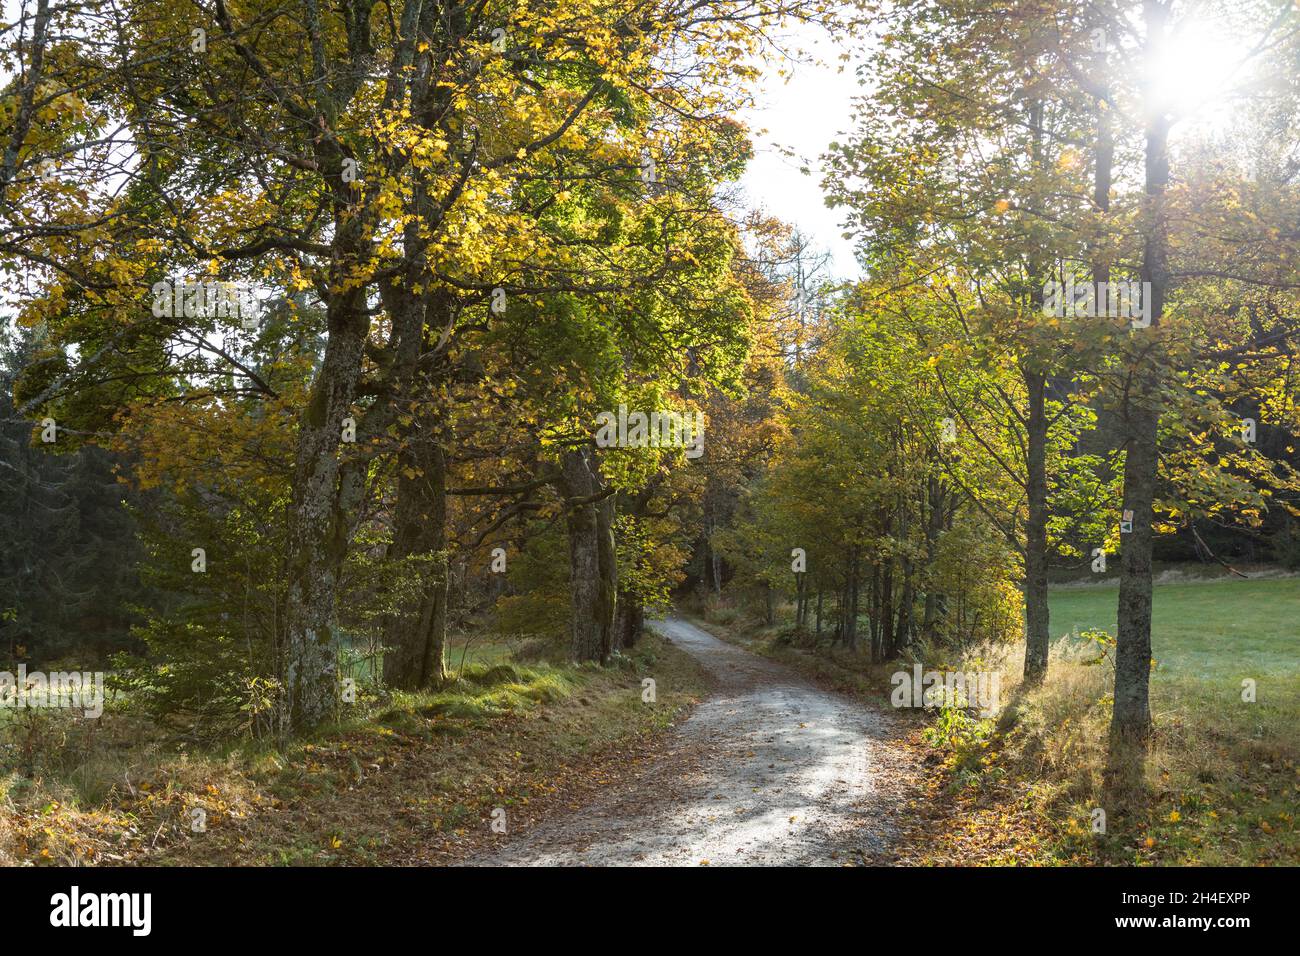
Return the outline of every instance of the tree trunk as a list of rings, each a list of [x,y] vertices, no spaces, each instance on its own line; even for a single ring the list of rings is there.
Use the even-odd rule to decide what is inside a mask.
[[[1128,445],[1124,471],[1124,509],[1133,515],[1132,532],[1122,536],[1114,704],[1111,732],[1112,742],[1138,744],[1143,750],[1150,731],[1149,683],[1151,652],[1152,560],[1153,532],[1151,527],[1155,486],[1157,413],[1146,407],[1134,407],[1129,414]]]
[[[893,594],[894,561],[892,557],[885,560],[881,582],[881,600],[880,613],[881,635],[880,643],[881,651],[881,660],[886,659],[893,651],[895,638],[894,631],[894,617]]]
[[[618,594],[616,618],[617,648],[624,650],[632,649],[644,627],[644,609],[638,598],[629,590],[620,588]]]
[[[1048,428],[1046,409],[1047,371],[1035,366],[1034,358],[1025,357],[1022,361],[1022,374],[1026,389],[1028,405],[1026,420],[1026,482],[1027,512],[1024,560],[1025,639],[1024,679],[1031,685],[1041,682],[1047,671],[1050,640],[1050,613],[1048,603],[1047,558],[1048,489],[1046,467]],[[1030,308],[1034,314],[1042,314],[1046,268],[1036,251],[1029,258],[1028,276]],[[1043,105],[1042,99],[1034,99],[1031,110],[1033,168],[1038,169],[1042,165]]]
[[[418,600],[397,610],[385,623],[383,678],[387,685],[408,691],[439,684],[446,679],[445,650],[448,585],[448,562],[446,550],[446,466],[444,453],[435,434],[409,435],[398,457],[398,491],[394,517],[394,536],[388,559],[398,563],[414,557],[420,561],[401,570],[417,581]]]
[[[910,559],[903,558],[903,585],[897,615],[897,626],[895,632],[895,646],[892,652],[897,652],[911,643],[913,605],[915,600],[914,571]]]
[[[795,594],[795,614],[794,625],[796,630],[800,629],[803,610],[802,603],[803,600],[801,575],[795,574],[795,580],[796,585]]]
[[[859,600],[859,554],[856,544],[851,550],[850,567],[848,591],[848,605],[846,613],[847,644],[850,651],[857,651],[857,631]]]
[[[926,559],[925,598],[921,633],[929,639],[935,638],[940,604],[940,595],[935,586],[931,570],[938,555],[938,541],[943,530],[944,508],[944,493],[941,481],[932,475],[927,479],[925,535]]]
[[[882,631],[880,617],[882,603],[881,596],[881,567],[879,563],[872,563],[870,591],[869,630],[870,634],[870,654],[872,662],[876,663],[883,659]]]
[[[1159,371],[1150,365],[1138,373],[1128,400],[1123,509],[1132,512],[1132,531],[1122,535],[1114,704],[1110,735],[1111,770],[1137,776],[1146,751],[1151,728],[1149,693],[1151,638],[1153,507],[1157,478],[1159,413],[1155,405]],[[1142,220],[1144,249],[1141,279],[1150,284],[1150,329],[1134,329],[1132,335],[1153,334],[1161,319],[1168,280],[1167,224],[1163,200],[1169,180],[1168,117],[1158,110],[1151,110],[1146,132],[1145,166],[1146,194]],[[1163,5],[1149,2],[1144,6],[1147,31],[1147,60],[1157,61],[1165,44],[1168,11]],[[1139,360],[1156,361],[1143,350]]]
[[[568,499],[566,515],[570,557],[570,587],[572,604],[571,655],[576,662],[590,661],[605,662],[612,650],[617,586],[617,575],[613,534],[613,504],[609,497],[597,501],[601,489],[587,450],[572,450],[562,453],[559,482],[563,495]]]
[[[359,289],[330,302],[327,316],[329,333],[322,364],[300,424],[295,453],[293,491],[287,538],[287,588],[285,614],[283,730],[307,730],[325,722],[337,706],[337,674],[333,632],[336,591],[348,539],[347,521],[337,510],[343,419],[348,416],[361,370],[363,348],[368,326]]]
[[[714,494],[711,489],[706,491],[705,502],[705,523],[704,546],[705,550],[704,575],[706,586],[714,592],[715,596],[720,597],[722,589],[722,560],[712,543],[712,535],[716,529],[716,522]]]
[[[385,621],[383,679],[390,687],[411,690],[439,684],[446,680],[445,656],[449,571],[446,537],[446,463],[439,414],[423,396],[439,394],[430,375],[419,368],[422,355],[431,354],[425,326],[433,318],[440,326],[450,321],[452,304],[446,292],[426,296],[412,293],[421,278],[422,263],[414,262],[402,283],[384,283],[381,287],[384,305],[393,319],[394,360],[389,393],[376,400],[407,413],[398,429],[401,442],[397,458],[397,498],[393,516],[394,533],[387,559],[399,565],[398,574],[415,585],[408,593],[416,596]],[[408,226],[406,240],[412,250],[423,248],[415,229]]]
[[[1026,437],[1028,514],[1026,524],[1024,598],[1025,602],[1025,641],[1024,680],[1029,684],[1039,684],[1047,672],[1050,641],[1050,614],[1048,602],[1047,559],[1047,526],[1048,518],[1046,460],[1047,420],[1045,403],[1046,377],[1041,373],[1025,371],[1024,378],[1028,396],[1027,433]]]

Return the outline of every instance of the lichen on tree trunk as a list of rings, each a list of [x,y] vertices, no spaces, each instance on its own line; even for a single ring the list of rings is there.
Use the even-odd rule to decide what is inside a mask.
[[[331,302],[328,315],[330,333],[320,371],[300,425],[295,456],[293,499],[289,512],[286,609],[284,631],[284,694],[281,730],[303,730],[318,726],[334,713],[337,702],[337,676],[333,633],[336,590],[347,545],[349,525],[337,507],[340,475],[339,446],[361,369],[362,350],[369,323],[360,308],[360,294],[351,294]]]

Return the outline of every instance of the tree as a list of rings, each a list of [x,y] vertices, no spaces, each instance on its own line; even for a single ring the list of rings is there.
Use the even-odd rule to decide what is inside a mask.
[[[634,267],[642,283],[685,261],[666,243],[706,191],[688,184],[718,170],[690,152],[707,139],[738,140],[713,118],[732,107],[767,25],[800,10],[783,4],[727,3],[707,10],[658,2],[584,3],[558,11],[530,2],[443,9],[409,0],[392,21],[364,0],[329,10],[305,0],[291,19],[271,8],[217,5],[199,27],[164,3],[135,2],[123,21],[103,21],[113,54],[106,61],[99,126],[118,120],[136,157],[121,195],[103,195],[93,245],[38,249],[33,258],[53,261],[27,316],[50,322],[51,346],[22,386],[25,414],[58,407],[88,429],[111,430],[118,411],[138,398],[178,402],[189,378],[219,376],[239,391],[270,392],[226,340],[241,335],[222,315],[139,315],[140,291],[180,274],[284,288],[308,335],[324,341],[296,422],[285,568],[289,587],[282,627],[285,726],[305,730],[329,716],[336,702],[337,596],[352,539],[376,492],[376,456],[396,456],[400,520],[389,556],[426,570],[420,611],[397,613],[387,625],[391,682],[411,687],[439,679],[447,578],[442,533],[445,445],[456,410],[426,399],[460,374],[459,348],[485,325],[485,302],[550,294],[597,295],[610,290],[595,276],[614,273],[623,289],[628,275],[612,257],[601,260],[599,223],[621,216],[657,162],[666,198],[687,197],[638,223],[648,230],[621,247],[645,251]],[[689,64],[666,51],[726,50]],[[177,364],[178,342],[193,349]],[[585,202],[606,210],[587,217]]]

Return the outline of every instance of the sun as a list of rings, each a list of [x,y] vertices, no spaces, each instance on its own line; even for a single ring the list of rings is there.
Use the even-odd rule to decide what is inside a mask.
[[[1249,43],[1233,32],[1226,22],[1197,18],[1176,25],[1164,50],[1149,62],[1146,79],[1150,101],[1169,113],[1216,125],[1230,122],[1232,114],[1232,92],[1248,79],[1253,67]]]

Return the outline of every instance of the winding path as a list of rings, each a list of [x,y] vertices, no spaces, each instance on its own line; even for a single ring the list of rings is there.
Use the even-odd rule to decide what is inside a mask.
[[[871,860],[886,850],[894,834],[890,818],[901,799],[902,780],[914,771],[902,750],[893,744],[899,732],[891,714],[816,687],[785,666],[721,641],[682,619],[670,617],[650,625],[701,662],[717,679],[716,691],[678,727],[666,753],[609,787],[587,806],[546,820],[524,833],[507,836],[508,844],[471,862],[480,865],[770,865],[832,865]]]

